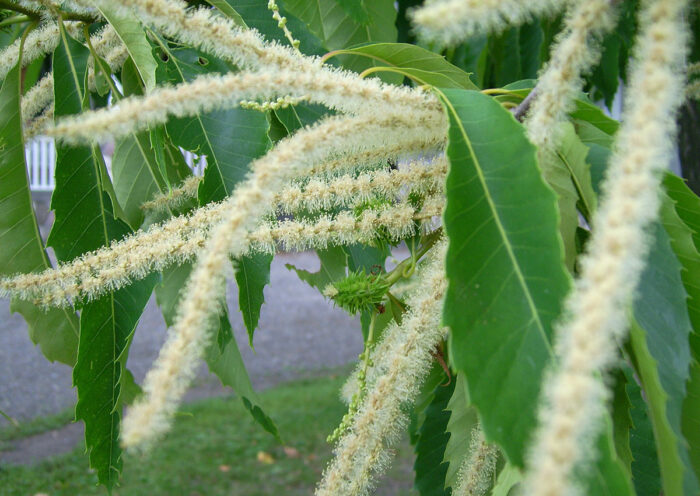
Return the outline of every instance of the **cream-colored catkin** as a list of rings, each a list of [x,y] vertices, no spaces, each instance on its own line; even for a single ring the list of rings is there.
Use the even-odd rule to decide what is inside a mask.
[[[389,170],[383,169],[366,171],[359,174],[346,174],[335,177],[313,177],[285,187],[275,198],[276,210],[281,213],[290,214],[303,209],[310,212],[337,207],[354,207],[375,198],[383,198],[392,199],[401,193],[405,195],[413,192],[422,193],[430,191],[442,191],[445,175],[447,171],[447,162],[443,156],[432,161],[412,161],[399,169]],[[143,204],[141,208],[145,210],[160,211],[179,206],[188,199],[196,196],[201,177],[191,176],[178,188],[174,189],[169,193],[158,193],[154,199]]]
[[[581,461],[593,457],[596,435],[609,393],[602,378],[615,360],[617,348],[624,340],[628,325],[627,312],[641,273],[650,242],[644,229],[658,216],[660,176],[671,160],[675,128],[675,112],[683,99],[684,69],[683,64],[688,42],[687,29],[683,19],[688,2],[684,0],[644,0],[639,16],[639,31],[626,94],[625,109],[604,186],[600,207],[593,220],[593,231],[581,264],[580,276],[567,300],[565,318],[556,330],[555,365],[544,384],[537,432],[528,458],[524,494],[543,496],[560,496],[576,491],[571,479],[572,470]]]
[[[277,210],[282,213],[292,213],[303,209],[311,212],[334,207],[353,207],[378,197],[393,199],[400,193],[408,194],[413,192],[422,193],[430,191],[441,192],[447,170],[447,161],[443,156],[431,161],[412,161],[398,169],[389,170],[383,169],[366,171],[359,174],[345,174],[337,177],[327,178],[322,177],[312,178],[303,184],[292,184],[282,190],[276,198]]]
[[[427,3],[422,7],[411,12],[411,17],[419,36],[425,39],[449,45],[455,44],[472,36],[480,33],[503,30],[507,27],[519,25],[539,16],[556,14],[566,4],[566,0],[434,0]]]
[[[29,121],[43,111],[53,103],[53,73],[48,73],[22,96],[21,103],[21,110],[22,120],[25,122]]]
[[[253,70],[282,68],[325,81],[328,86],[341,88],[351,86],[363,92],[364,100],[353,100],[344,105],[355,104],[354,112],[374,112],[379,118],[387,106],[392,106],[394,111],[398,100],[408,108],[419,109],[427,107],[432,112],[442,112],[441,104],[434,95],[415,89],[384,84],[375,78],[361,79],[357,74],[340,69],[324,66],[319,58],[304,56],[293,49],[274,42],[265,42],[255,30],[241,28],[225,17],[217,15],[209,9],[198,9],[188,12],[186,3],[180,0],[122,0],[118,5],[125,9],[134,8],[142,21],[154,25],[157,30],[182,42],[186,45],[199,48],[203,51],[232,62],[240,68]],[[106,3],[110,0],[92,0],[96,4]]]
[[[22,96],[22,119],[27,122],[52,105],[54,94],[53,81],[53,73],[48,73]],[[117,71],[123,64],[128,56],[125,45],[121,42],[112,26],[108,25],[90,39],[97,54],[104,58],[113,71]],[[91,57],[88,78],[88,82],[94,92],[94,71]],[[58,31],[56,27],[56,34],[58,37]]]
[[[80,298],[94,299],[108,291],[119,289],[130,282],[174,264],[192,260],[205,244],[212,226],[222,219],[226,211],[225,202],[200,208],[189,216],[177,217],[146,232],[139,232],[106,248],[87,253],[68,263],[40,273],[23,274],[0,280],[0,294],[31,301],[44,307],[69,306]],[[313,221],[284,220],[264,223],[245,236],[245,245],[239,255],[255,252],[275,253],[279,249],[294,251],[323,248],[333,245],[375,242],[378,230],[390,240],[397,241],[415,233],[415,221],[425,221],[424,229],[431,229],[430,220],[441,215],[444,202],[443,196],[428,197],[420,210],[404,202],[368,210],[358,216],[345,212],[332,216],[323,216]]]
[[[401,326],[393,324],[384,331],[382,340],[390,339],[393,343],[382,362],[375,362],[375,366],[382,369],[374,382],[367,384],[367,392],[348,430],[340,439],[335,449],[335,456],[328,466],[316,491],[316,496],[345,496],[365,494],[371,488],[373,477],[385,469],[389,459],[388,447],[395,441],[406,421],[402,407],[413,402],[433,360],[432,353],[448,332],[441,324],[442,301],[446,286],[444,263],[446,243],[443,239],[432,249],[424,266],[419,268],[419,277],[418,291],[409,296],[406,303],[410,309],[404,317]]]
[[[90,38],[90,40],[96,53],[102,58],[113,73],[118,72],[129,57],[128,49],[115,30],[111,25],[107,25],[98,33]],[[96,69],[94,60],[91,56],[88,62],[88,86],[91,91],[96,91],[95,73]]]
[[[530,141],[540,148],[552,148],[556,146],[560,124],[564,121],[583,85],[582,75],[590,70],[600,58],[600,39],[614,28],[616,22],[615,9],[610,0],[577,0],[572,2],[565,18],[564,27],[551,51],[551,58],[540,77],[535,90],[537,92],[527,116],[525,124]]]
[[[488,492],[494,476],[498,454],[498,449],[496,445],[490,444],[485,440],[480,423],[472,431],[469,451],[459,470],[458,475],[458,481],[452,492],[453,496],[483,496]]]
[[[52,102],[49,107],[31,121],[25,124],[23,131],[25,141],[42,134],[45,128],[53,123],[54,115],[54,106]]]
[[[22,66],[24,67],[40,57],[52,52],[58,46],[59,40],[58,24],[51,22],[45,24],[38,28],[33,30],[28,34],[25,42],[22,60]],[[9,71],[17,64],[19,57],[20,38],[6,48],[0,52],[0,80],[4,79]]]
[[[367,101],[363,88],[350,84],[335,87],[329,81],[314,75],[287,70],[269,70],[252,73],[231,73],[224,75],[203,75],[193,81],[172,87],[157,88],[146,96],[122,99],[118,106],[83,113],[78,116],[64,119],[57,123],[55,128],[48,130],[49,134],[70,142],[103,141],[109,138],[116,138],[146,128],[150,125],[166,122],[170,116],[181,117],[239,105],[239,101],[255,98],[271,99],[278,96],[299,95],[315,103],[320,103],[344,112],[351,112],[358,108],[373,107],[373,103]],[[398,100],[388,97],[384,108],[385,112],[401,111],[401,107],[395,109],[391,104],[399,104]],[[444,114],[440,112],[423,113],[435,122],[444,121]],[[415,110],[405,109],[405,115],[421,114],[418,106]]]
[[[181,206],[189,200],[196,197],[199,186],[203,179],[201,176],[189,176],[179,187],[173,189],[167,193],[158,192],[153,199],[143,203],[140,208],[145,211],[166,211],[170,209],[175,209]]]
[[[228,209],[222,222],[212,229],[212,233],[200,255],[185,290],[188,296],[179,308],[175,324],[153,367],[144,380],[144,395],[132,406],[123,422],[122,443],[129,448],[148,445],[167,431],[173,414],[194,374],[197,361],[212,338],[208,323],[219,311],[224,291],[225,273],[229,263],[229,255],[241,253],[245,248],[245,234],[257,225],[261,216],[270,209],[275,195],[292,178],[308,173],[312,165],[328,158],[329,154],[376,146],[405,134],[413,135],[416,141],[429,140],[431,135],[445,135],[445,126],[432,127],[426,122],[397,115],[389,115],[381,119],[337,117],[329,118],[311,128],[301,130],[291,137],[281,141],[263,157],[251,163],[252,174],[236,188],[231,198],[226,202]]]

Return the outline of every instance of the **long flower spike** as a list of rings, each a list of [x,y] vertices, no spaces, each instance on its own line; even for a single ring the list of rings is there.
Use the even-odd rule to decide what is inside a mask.
[[[526,127],[529,138],[538,148],[547,149],[557,145],[559,125],[565,119],[583,85],[582,74],[590,70],[600,57],[599,40],[614,27],[616,18],[611,0],[578,0],[572,4],[566,17],[564,30],[558,35],[558,41],[552,48],[551,59],[538,81],[536,89],[537,93],[527,116]]]
[[[472,36],[483,32],[498,31],[510,26],[516,26],[526,22],[537,16],[554,14],[566,4],[566,0],[435,0],[428,2],[424,6],[412,12],[411,16],[418,33],[422,38],[448,45],[455,44]]]
[[[413,402],[432,362],[434,349],[447,334],[447,329],[441,326],[442,300],[446,285],[444,270],[445,241],[441,241],[431,251],[427,262],[419,275],[419,290],[406,300],[410,309],[403,319],[401,326],[394,324],[385,330],[382,339],[393,342],[382,362],[375,361],[375,367],[381,367],[382,371],[373,383],[368,382],[366,395],[353,419],[348,431],[341,437],[335,450],[336,455],[327,468],[315,496],[345,496],[366,494],[372,483],[372,476],[384,469],[389,457],[387,448],[395,439],[405,422],[405,415],[402,411],[402,407]]]
[[[403,94],[397,100],[392,92],[387,92],[380,101],[372,101],[371,95],[366,95],[364,89],[351,84],[334,87],[331,81],[312,75],[286,70],[267,70],[260,72],[202,76],[191,82],[172,87],[158,88],[145,97],[133,97],[121,100],[118,106],[84,113],[79,116],[63,119],[47,133],[70,142],[102,141],[112,137],[116,138],[143,129],[150,125],[166,122],[170,116],[181,117],[237,105],[242,100],[253,98],[272,98],[289,95],[308,96],[310,101],[323,104],[345,112],[359,113],[372,106],[376,115],[399,111],[394,107],[403,102]],[[424,106],[418,105],[411,111],[407,106],[404,113],[407,117],[419,113],[421,108],[426,108],[424,97],[418,97]],[[445,120],[442,112],[423,112],[435,122]]]
[[[568,317],[558,328],[556,334],[556,365],[544,387],[538,429],[529,458],[524,494],[543,496],[562,496],[572,489],[571,474],[574,467],[584,457],[591,455],[595,430],[600,426],[600,416],[609,393],[601,379],[615,359],[617,346],[624,338],[628,324],[626,312],[638,282],[649,244],[645,229],[658,216],[660,176],[670,161],[675,125],[675,113],[683,98],[683,65],[688,36],[683,18],[688,2],[684,0],[645,0],[640,15],[640,29],[630,75],[622,127],[618,131],[615,150],[611,158],[601,203],[593,222],[593,229],[581,267],[581,275],[566,303]]]

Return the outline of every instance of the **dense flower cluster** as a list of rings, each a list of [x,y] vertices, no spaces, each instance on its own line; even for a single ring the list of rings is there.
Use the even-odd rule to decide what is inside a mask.
[[[422,87],[395,86],[322,64],[321,59],[304,55],[274,0],[269,3],[270,13],[293,46],[266,42],[253,30],[245,29],[207,9],[190,9],[180,0],[124,0],[117,8],[136,13],[159,33],[235,64],[241,71],[207,76],[120,100],[117,105],[61,119],[51,125],[54,79],[46,75],[21,101],[26,136],[42,131],[68,143],[91,143],[124,136],[181,117],[238,106],[267,111],[309,102],[321,104],[337,113],[278,141],[266,154],[250,163],[250,173],[226,199],[169,219],[51,270],[0,279],[1,293],[47,306],[66,306],[82,299],[91,300],[172,264],[197,260],[172,330],[143,386],[144,394],[130,407],[120,438],[126,448],[150,446],[168,431],[175,411],[195,373],[197,363],[214,337],[208,324],[220,311],[231,258],[249,254],[405,239],[417,233],[436,235],[445,201],[447,119],[437,97]],[[578,277],[556,332],[555,360],[543,389],[538,430],[529,455],[525,477],[526,493],[540,496],[569,494],[573,469],[588,456],[608,391],[603,379],[627,330],[626,310],[635,290],[649,245],[646,229],[657,216],[660,171],[668,164],[675,112],[683,96],[697,91],[697,82],[686,88],[683,67],[688,35],[683,18],[688,0],[643,0],[628,91],[636,100],[628,102]],[[365,494],[389,460],[391,445],[406,422],[405,407],[415,401],[438,348],[450,331],[442,325],[442,304],[447,285],[444,264],[449,239],[440,236],[422,261],[413,258],[406,279],[413,275],[401,324],[391,323],[346,387],[346,397],[357,399],[338,437],[334,455],[315,493],[320,496]],[[583,85],[582,77],[600,58],[600,38],[616,27],[615,1],[433,0],[411,14],[421,36],[449,45],[476,33],[522,24],[535,16],[564,11],[564,26],[522,114],[529,139],[543,152],[556,148],[561,138],[559,131]],[[358,272],[327,287],[327,295],[352,312],[377,310],[395,281]],[[463,460],[454,494],[484,494],[495,469],[498,451],[477,426],[470,451]],[[191,177],[177,188],[155,196],[141,208],[152,213],[176,209],[197,195],[201,180]],[[129,54],[115,30],[109,26],[89,40],[112,71],[122,66]],[[59,42],[59,26],[51,20],[27,36],[23,65],[53,50]],[[0,55],[0,79],[18,62],[18,42]],[[77,12],[95,13],[90,7],[108,5],[106,0],[70,2]],[[95,67],[90,67],[89,84],[95,85]],[[78,27],[68,24],[78,39],[83,35]],[[384,166],[390,161],[400,165],[392,170]]]

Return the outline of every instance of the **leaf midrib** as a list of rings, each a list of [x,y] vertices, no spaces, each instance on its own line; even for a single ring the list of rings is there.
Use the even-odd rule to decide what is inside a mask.
[[[554,356],[553,350],[546,333],[537,308],[533,300],[517,259],[514,254],[495,205],[489,191],[478,159],[472,147],[472,145],[455,109],[451,102],[441,90],[436,88],[435,91],[439,93],[443,102],[452,114],[454,119],[458,126],[475,166],[476,172],[493,216],[500,235],[512,264],[519,283],[523,289],[527,303],[532,315],[538,331],[544,343],[550,358]]]

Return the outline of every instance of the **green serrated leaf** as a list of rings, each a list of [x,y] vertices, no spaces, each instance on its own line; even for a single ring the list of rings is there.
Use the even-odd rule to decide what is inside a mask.
[[[568,170],[579,199],[577,203],[579,208],[588,219],[590,219],[597,206],[597,197],[592,185],[590,166],[587,160],[589,150],[578,137],[572,124],[567,122],[563,125],[564,129],[561,139],[557,147],[557,153],[563,164]]]
[[[284,108],[276,109],[274,112],[286,130],[289,135],[306,126],[309,126],[320,120],[323,116],[333,115],[333,112],[321,105],[315,104],[302,103]]]
[[[602,52],[599,64],[591,76],[591,80],[597,89],[602,93],[606,106],[610,109],[618,89],[619,80],[620,76],[619,72],[620,64],[619,60],[622,41],[617,32],[614,31],[606,36],[602,43]]]
[[[147,40],[143,29],[137,17],[133,14],[125,14],[125,11],[115,6],[110,6],[105,3],[101,3],[97,8],[114,29],[124,44],[139,73],[147,91],[148,92],[155,88],[156,82],[156,71],[157,65],[152,53],[151,46]]]
[[[143,203],[153,197],[156,193],[167,191],[163,178],[159,171],[149,142],[147,133],[140,133],[136,135],[131,135],[117,141],[112,160],[112,168],[115,192],[130,225],[134,229],[140,227],[144,218],[144,213],[140,208]]]
[[[466,374],[471,401],[479,409],[486,439],[501,445],[510,461],[520,467],[524,465],[525,450],[536,423],[537,402],[542,374],[552,355],[550,342],[553,320],[560,314],[561,302],[571,283],[563,263],[555,195],[542,179],[535,157],[535,149],[526,138],[524,130],[508,111],[491,98],[475,91],[461,90],[441,90],[440,95],[446,107],[450,122],[448,153],[450,164],[446,187],[447,200],[444,221],[449,240],[446,267],[448,283],[444,313],[445,324],[451,327],[450,344],[451,360],[455,367]]]
[[[283,3],[288,11],[305,22],[311,32],[317,36],[328,51],[342,49],[369,42],[395,42],[398,34],[395,24],[397,12],[394,6],[393,0],[376,0],[365,3],[370,21],[365,27],[359,24],[350,16],[336,0],[288,0]],[[349,60],[343,60],[343,65],[348,69],[360,72],[373,64],[366,60],[353,58]]]
[[[450,416],[450,412],[445,410],[455,389],[455,381],[451,381],[448,385],[439,384],[435,389],[432,400],[425,411],[425,417],[420,428],[415,450],[416,456],[414,465],[415,479],[415,487],[421,496],[446,496],[450,494],[449,490],[444,489],[444,483],[448,465],[442,461],[450,435],[446,430]]]
[[[80,322],[80,341],[77,361],[73,373],[73,381],[78,391],[78,401],[76,407],[76,420],[82,419],[85,424],[85,438],[91,465],[97,472],[98,480],[108,488],[114,487],[122,468],[121,449],[119,442],[121,411],[121,394],[122,378],[125,374],[125,359],[122,355],[128,348],[138,321],[158,279],[157,275],[152,275],[113,293],[109,293],[87,304],[81,309]]]
[[[274,256],[266,253],[257,253],[241,257],[234,261],[235,276],[239,291],[239,305],[249,337],[249,344],[253,349],[253,336],[259,320],[261,307],[264,302],[263,288],[270,282],[270,267]]]
[[[636,368],[642,382],[644,391],[649,403],[659,457],[664,494],[671,496],[697,493],[700,489],[692,469],[688,450],[682,434],[682,410],[691,359],[689,340],[692,329],[688,314],[685,292],[681,277],[681,267],[671,248],[668,235],[658,222],[652,228],[653,242],[639,286],[637,297],[634,303],[634,314],[635,322],[632,326],[630,340],[634,354]]]
[[[682,179],[668,172],[663,180],[667,195],[662,203],[661,216],[664,227],[670,238],[672,248],[683,268],[681,275],[688,297],[687,304],[689,316],[693,331],[690,340],[692,358],[690,370],[690,377],[687,383],[687,395],[683,403],[683,420],[682,431],[687,441],[692,465],[696,475],[700,474],[700,284],[700,255],[695,241],[700,241],[698,231],[700,224],[700,200],[687,186]]]
[[[166,126],[169,135],[175,144],[196,153],[207,157],[207,166],[198,196],[201,204],[222,200],[232,192],[235,187],[249,172],[249,163],[266,152],[270,144],[268,134],[269,124],[264,113],[238,108],[219,110],[184,118],[171,119]],[[168,59],[163,68],[170,82],[188,81],[201,74],[216,72],[226,73],[229,69],[226,63],[192,49],[166,49],[164,45],[162,49],[167,50]]]
[[[444,371],[437,361],[434,361],[431,366],[428,375],[422,384],[419,392],[413,404],[411,415],[411,421],[408,429],[411,444],[415,446],[418,439],[420,429],[425,419],[426,410],[434,398],[435,389],[441,384],[446,384],[448,381]]]
[[[375,68],[380,70],[383,66],[396,69],[401,73],[421,84],[426,84],[444,88],[478,89],[470,79],[469,74],[449,62],[442,56],[415,45],[400,43],[375,43],[354,48],[337,50],[332,53],[338,55],[359,55],[368,58],[381,65]]]
[[[278,430],[271,418],[265,413],[253,388],[244,364],[235,338],[232,332],[227,312],[225,309],[214,324],[216,328],[209,331],[216,333],[216,337],[205,352],[204,357],[209,367],[210,371],[217,375],[224,386],[229,386],[240,396],[245,406],[257,422],[267,431],[278,439],[280,438]],[[186,263],[181,265],[168,268],[163,271],[162,284],[156,287],[156,296],[167,326],[172,326],[181,298],[186,297],[179,292],[185,286],[192,270],[192,264]]]
[[[126,359],[125,354],[134,329],[158,277],[152,276],[84,304],[81,309],[78,354],[72,377],[78,393],[76,417],[85,421],[85,437],[91,465],[97,472],[98,480],[109,489],[116,483],[121,469],[121,448],[118,442],[119,423],[121,414],[119,398]],[[56,219],[47,243],[52,246],[59,260],[65,262],[85,253],[107,245],[130,232],[128,225],[116,218],[110,195],[111,184],[97,147],[78,146],[72,147],[60,142],[56,146],[55,188],[51,204]],[[56,96],[55,115],[59,117],[79,114],[86,104],[84,85],[89,52],[85,47],[69,37],[61,27],[61,41],[53,55],[54,89]]]
[[[37,272],[51,267],[39,231],[34,213],[26,166],[20,112],[20,72],[16,65],[7,75],[0,90],[0,178],[0,208],[4,214],[0,218],[0,274],[8,276],[18,273]],[[39,345],[43,354],[51,361],[59,361],[72,367],[76,361],[79,329],[78,321],[74,313],[66,309],[51,309],[46,311],[26,301],[11,299],[10,311],[21,313],[28,325],[29,336],[34,343]]]
[[[468,455],[472,441],[472,435],[474,431],[474,427],[478,424],[478,420],[475,409],[470,405],[469,401],[466,381],[463,374],[458,374],[452,379],[456,383],[454,391],[446,408],[451,413],[446,428],[450,436],[444,452],[443,462],[449,464],[444,479],[444,487],[455,489],[458,482],[459,469]]]
[[[554,154],[543,150],[538,155],[539,163],[544,178],[557,195],[557,202],[559,214],[559,232],[563,242],[565,257],[565,266],[573,273],[575,260],[577,255],[576,244],[576,230],[578,226],[578,214],[576,206],[579,197],[567,164],[574,158],[567,154],[568,150],[564,148],[558,148]]]

